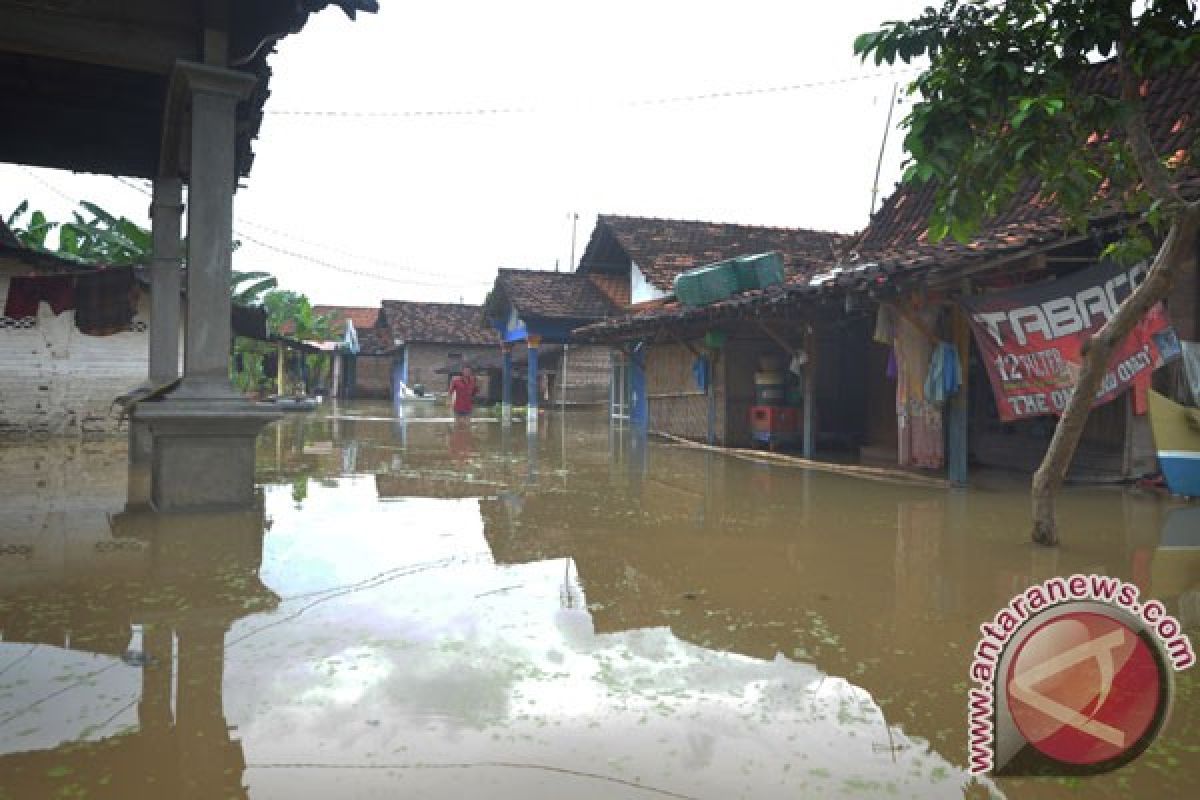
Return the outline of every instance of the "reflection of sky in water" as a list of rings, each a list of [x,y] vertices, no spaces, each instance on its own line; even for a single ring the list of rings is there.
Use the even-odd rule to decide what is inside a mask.
[[[574,796],[643,796],[645,792],[592,778],[562,784],[562,774],[527,775],[529,765],[545,765],[624,779],[701,797],[796,797],[797,790],[815,793],[851,790],[856,796],[960,796],[963,773],[918,741],[889,726],[867,692],[781,655],[771,662],[718,651],[681,641],[665,627],[596,635],[572,567],[562,559],[513,566],[495,566],[488,555],[477,500],[412,499],[377,503],[372,482],[345,479],[336,491],[318,487],[312,489],[301,513],[286,488],[270,489],[267,513],[275,520],[266,542],[262,579],[285,599],[279,611],[237,622],[227,638],[226,707],[230,724],[237,725],[251,768],[250,787],[287,785],[286,774],[305,785],[337,785],[329,771],[262,767],[273,764],[390,764],[402,785],[438,792],[441,771],[427,766],[448,763],[489,772],[487,782],[569,787]],[[354,772],[354,783],[369,794],[374,778]],[[467,767],[500,762],[526,767]],[[482,775],[459,776],[476,786]]]
[[[236,603],[225,638],[223,678],[213,664],[199,667],[202,691],[222,682],[224,713],[238,752],[216,766],[244,778],[252,798],[397,797],[596,798],[686,795],[692,797],[961,796],[967,649],[979,626],[1013,591],[1052,574],[1100,570],[1136,580],[1187,615],[1198,584],[1193,508],[1171,509],[1127,491],[1074,490],[1062,496],[1063,514],[1090,533],[1058,551],[1029,551],[1023,542],[1028,500],[1023,486],[943,495],[772,468],[655,445],[644,462],[600,420],[574,416],[568,432],[549,419],[538,441],[493,424],[475,424],[464,444],[447,421],[422,419],[401,423],[371,414],[294,419],[263,438],[259,464],[270,523],[260,577],[283,601],[269,614]],[[88,446],[29,473],[27,450],[9,450],[8,482],[0,482],[0,542],[36,551],[0,561],[3,592],[44,591],[75,611],[48,628],[95,647],[108,646],[126,620],[68,588],[81,579],[119,587],[145,570],[149,552],[114,546],[108,513],[120,511],[125,497],[120,447]],[[0,617],[12,641],[0,642],[0,753],[27,753],[25,778],[40,778],[63,757],[77,770],[89,763],[80,750],[49,752],[58,743],[101,740],[135,728],[143,672],[117,658],[31,645],[38,633],[13,616]],[[1162,768],[1194,747],[1195,704],[1177,703],[1161,747],[1118,775],[1090,780],[1090,796],[1193,796],[1195,770]],[[165,796],[145,781],[151,760],[133,755],[119,767],[148,789],[138,799]],[[1069,793],[1057,782],[1008,780],[1013,796]],[[204,597],[192,596],[192,611],[167,624],[204,628]]]

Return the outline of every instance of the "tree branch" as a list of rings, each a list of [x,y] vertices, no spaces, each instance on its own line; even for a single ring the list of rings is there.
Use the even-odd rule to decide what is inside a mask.
[[[1137,78],[1130,63],[1129,52],[1129,42],[1133,34],[1131,21],[1127,19],[1123,24],[1121,36],[1118,46],[1118,66],[1122,100],[1130,111],[1125,123],[1126,133],[1131,150],[1147,191],[1156,199],[1179,205],[1183,204],[1183,198],[1171,183],[1169,174],[1161,162],[1148,130]]]

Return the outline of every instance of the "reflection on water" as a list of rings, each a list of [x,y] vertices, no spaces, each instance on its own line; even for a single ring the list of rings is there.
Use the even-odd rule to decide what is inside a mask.
[[[128,503],[123,447],[119,443],[5,445],[0,457],[0,797],[226,798],[463,797],[485,791],[497,797],[963,797],[966,675],[978,625],[1018,590],[1057,573],[1102,572],[1134,581],[1196,628],[1200,593],[1200,530],[1195,507],[1167,508],[1157,500],[1115,490],[1070,491],[1061,501],[1068,545],[1053,552],[1024,545],[1028,502],[1020,486],[1001,483],[970,493],[901,488],[778,466],[768,467],[642,440],[587,414],[550,417],[535,435],[482,418],[470,423],[361,405],[288,419],[259,440],[263,510],[223,515],[157,516]],[[1197,796],[1200,725],[1192,675],[1184,673],[1169,726],[1146,756],[1119,773],[1074,784],[1043,779],[970,786],[976,796]]]

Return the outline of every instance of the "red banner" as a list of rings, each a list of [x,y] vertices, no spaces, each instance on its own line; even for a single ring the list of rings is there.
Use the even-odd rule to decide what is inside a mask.
[[[1073,392],[1080,368],[1082,343],[1097,332],[1142,279],[1148,268],[1144,265],[1126,268],[1105,264],[1077,272],[1067,277],[1011,291],[962,298],[991,382],[1000,418],[1005,421],[1062,413]],[[1151,372],[1179,355],[1180,346],[1161,303],[1152,308],[1116,350],[1092,407],[1111,401],[1136,382],[1148,381]]]

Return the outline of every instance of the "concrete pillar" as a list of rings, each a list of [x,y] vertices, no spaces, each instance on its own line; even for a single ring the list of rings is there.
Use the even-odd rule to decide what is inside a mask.
[[[235,186],[235,117],[238,100],[249,95],[257,79],[250,74],[197,64],[177,62],[172,80],[173,92],[183,92],[190,101],[190,137],[168,136],[167,140],[189,140],[188,264],[184,370],[181,385],[163,401],[138,404],[134,420],[148,424],[152,435],[151,496],[153,506],[160,511],[215,510],[250,506],[254,501],[255,441],[262,427],[281,416],[271,407],[248,402],[235,392],[229,379],[231,290],[232,198]]]
[[[542,336],[530,334],[527,338],[528,371],[527,426],[527,432],[531,434],[536,433],[538,422],[539,390],[538,355]]]
[[[230,296],[232,228],[235,181],[236,108],[239,101],[248,97],[256,83],[255,77],[246,73],[195,64],[179,64],[176,68],[186,82],[191,101],[188,224],[187,309],[183,381],[176,395],[182,399],[238,399],[229,379],[229,351],[231,339]]]
[[[150,267],[150,285],[151,297],[148,362],[148,386],[159,387],[176,380],[179,371],[180,295],[182,183],[178,177],[159,177],[154,180],[151,210],[153,245],[153,260]],[[148,425],[134,416],[129,425],[129,456],[131,470],[150,463],[152,456],[152,438]]]
[[[512,343],[504,343],[502,347],[502,425],[511,425],[512,393]]]
[[[159,177],[154,180],[151,211],[153,244],[153,260],[150,268],[151,286],[151,303],[149,353],[149,377],[151,385],[160,386],[174,380],[179,375],[180,294],[182,243],[181,238],[182,206],[182,180],[177,177]]]

